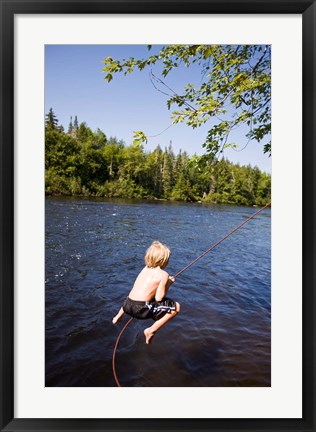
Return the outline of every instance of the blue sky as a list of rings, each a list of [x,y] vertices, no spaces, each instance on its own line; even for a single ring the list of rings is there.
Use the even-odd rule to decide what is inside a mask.
[[[105,75],[102,71],[104,58],[110,56],[116,59],[128,58],[132,56],[136,58],[143,58],[148,54],[147,45],[45,45],[45,114],[52,108],[59,121],[67,131],[71,116],[77,116],[79,122],[85,122],[93,130],[100,128],[108,137],[113,136],[124,141],[128,145],[132,143],[134,130],[141,130],[150,138],[144,149],[150,151],[159,144],[163,149],[171,143],[176,154],[180,149],[187,152],[191,155],[195,153],[201,156],[205,151],[202,146],[209,128],[208,123],[194,130],[184,124],[177,124],[164,131],[171,123],[171,114],[166,105],[167,97],[155,89],[151,82],[149,75],[150,69],[145,69],[141,72],[136,71],[126,76],[116,74],[110,84],[104,79]],[[224,155],[228,159],[233,162],[238,162],[242,165],[248,165],[257,166],[263,171],[271,173],[271,158],[263,154],[262,143],[251,142],[243,151],[237,152],[231,149],[226,149]],[[163,81],[175,91],[181,93],[182,88],[188,83],[199,84],[201,79],[200,70],[196,66],[172,71]],[[245,146],[247,141],[240,127],[232,138],[241,148]],[[156,65],[151,69],[155,75],[159,76],[160,68]],[[156,52],[159,47],[153,46],[152,53]]]

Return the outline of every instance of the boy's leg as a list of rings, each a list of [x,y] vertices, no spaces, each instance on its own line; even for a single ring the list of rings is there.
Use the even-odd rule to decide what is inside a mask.
[[[121,319],[124,314],[124,311],[122,307],[121,307],[117,315],[112,319],[112,323],[115,324]]]
[[[173,318],[180,312],[180,305],[177,301],[176,304],[176,309],[167,313],[160,319],[154,322],[154,324],[150,327],[149,327],[144,330],[144,334],[146,339],[146,344],[150,344],[151,341],[155,333],[163,326]]]

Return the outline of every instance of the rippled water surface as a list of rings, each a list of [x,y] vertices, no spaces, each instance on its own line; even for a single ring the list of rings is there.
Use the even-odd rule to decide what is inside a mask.
[[[47,198],[46,205],[46,386],[76,386],[103,387],[116,386],[112,370],[112,354],[119,333],[129,317],[125,316],[115,327],[110,321],[117,312],[143,265],[143,254],[153,240],[159,240],[171,247],[172,255],[167,271],[173,275],[257,210],[254,208],[233,206],[140,201],[55,199]],[[151,322],[133,320],[122,335],[116,355],[116,371],[122,386],[136,387],[141,386],[159,387],[164,386],[223,386],[270,386],[270,321],[271,315],[270,274],[270,209],[266,209],[182,274],[170,288],[169,296],[181,303],[181,313],[158,332],[150,346],[146,346],[143,331]]]

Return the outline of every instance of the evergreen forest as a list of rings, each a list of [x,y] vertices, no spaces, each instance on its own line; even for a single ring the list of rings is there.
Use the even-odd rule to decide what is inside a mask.
[[[88,197],[162,199],[191,202],[200,201],[204,202],[263,206],[271,199],[271,175],[260,171],[258,167],[242,166],[233,163],[223,158],[219,159],[207,153],[201,156],[195,155],[190,156],[184,150],[175,155],[171,144],[163,150],[159,145],[152,151],[145,151],[143,144],[126,145],[123,141],[113,137],[108,137],[99,129],[92,131],[85,122],[78,123],[77,115],[70,123],[67,132],[59,122],[51,108],[45,119],[45,195]]]

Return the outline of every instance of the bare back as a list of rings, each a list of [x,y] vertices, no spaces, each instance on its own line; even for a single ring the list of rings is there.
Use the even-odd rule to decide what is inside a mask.
[[[129,295],[130,299],[134,300],[143,301],[148,301],[153,300],[156,296],[157,290],[163,294],[158,297],[163,297],[166,287],[167,282],[169,277],[168,273],[160,268],[161,267],[150,268],[146,266],[139,274],[135,281],[134,285]]]

